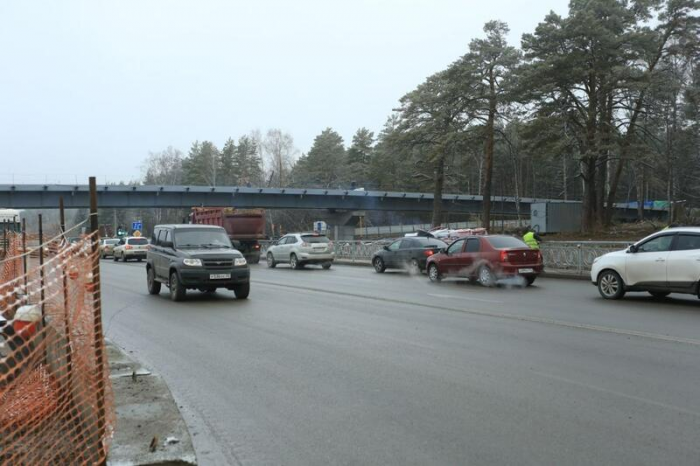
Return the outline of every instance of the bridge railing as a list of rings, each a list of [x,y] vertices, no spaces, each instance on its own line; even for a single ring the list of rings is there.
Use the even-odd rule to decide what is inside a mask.
[[[575,276],[585,276],[590,272],[594,259],[610,252],[625,249],[632,242],[616,241],[546,241],[541,244],[542,252],[546,271],[568,274]],[[333,243],[337,259],[353,262],[366,262],[370,261],[374,253],[392,241],[361,241],[355,240],[353,241],[337,241]],[[266,242],[262,244],[262,252],[263,258],[270,243]]]

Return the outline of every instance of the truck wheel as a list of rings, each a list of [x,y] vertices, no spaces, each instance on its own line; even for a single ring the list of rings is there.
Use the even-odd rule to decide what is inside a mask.
[[[178,277],[177,272],[173,271],[170,276],[170,294],[171,300],[175,302],[182,301],[185,297],[186,293],[186,289],[180,282]]]
[[[271,252],[268,252],[267,255],[267,264],[268,268],[275,268],[276,266],[277,265]]]
[[[147,271],[147,285],[149,294],[156,295],[160,293],[161,289],[161,283],[156,280],[155,273],[154,269],[150,266]]]
[[[246,283],[239,285],[235,286],[233,290],[235,295],[237,299],[247,299],[249,295],[250,291],[250,283]]]

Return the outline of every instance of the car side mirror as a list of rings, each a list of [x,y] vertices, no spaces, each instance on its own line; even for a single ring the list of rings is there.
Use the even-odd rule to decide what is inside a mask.
[[[633,245],[630,245],[628,248],[627,252],[630,253],[636,253],[638,250],[637,246]]]
[[[383,246],[383,250],[388,251],[389,251],[389,247],[387,246]]]
[[[447,253],[447,248],[443,247],[439,249],[439,252],[445,254]]]

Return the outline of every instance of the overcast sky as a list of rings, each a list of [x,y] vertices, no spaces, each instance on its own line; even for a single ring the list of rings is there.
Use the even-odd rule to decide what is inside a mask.
[[[158,151],[171,145],[186,153],[193,140],[211,140],[220,147],[229,136],[236,138],[254,129],[280,128],[292,134],[300,152],[308,151],[316,135],[329,126],[338,131],[348,143],[358,127],[366,126],[377,133],[401,96],[466,52],[469,40],[482,34],[482,24],[491,19],[502,19],[511,26],[510,42],[518,46],[522,33],[532,31],[550,10],[565,15],[568,1],[480,0],[279,0],[275,1],[191,0],[36,1],[2,0],[0,10],[0,183],[17,182],[84,182],[89,173],[98,176],[99,182],[140,178],[142,164],[149,151]]]

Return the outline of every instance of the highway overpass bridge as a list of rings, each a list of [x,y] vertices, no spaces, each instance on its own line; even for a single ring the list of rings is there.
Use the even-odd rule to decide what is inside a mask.
[[[102,185],[97,187],[98,195],[98,205],[102,208],[189,208],[193,206],[229,206],[241,208],[292,209],[315,209],[351,211],[386,211],[429,212],[433,207],[433,195],[428,193],[288,188],[221,187],[187,186],[151,186]],[[62,196],[66,208],[89,208],[89,185],[42,185],[0,184],[0,207],[20,209],[56,209]],[[443,194],[442,201],[444,210],[451,213],[479,214],[482,210],[483,196],[459,194]],[[511,215],[516,214],[516,199],[512,197],[493,196],[492,201],[492,213]],[[519,198],[520,212],[529,217],[531,204],[545,202],[577,202],[546,199]],[[618,217],[635,218],[636,210],[622,207],[618,209]]]

